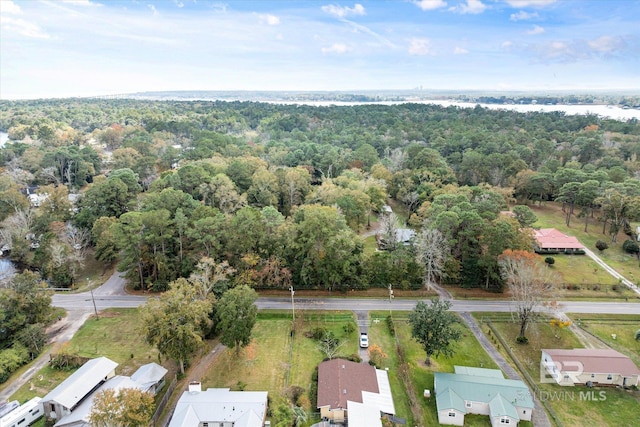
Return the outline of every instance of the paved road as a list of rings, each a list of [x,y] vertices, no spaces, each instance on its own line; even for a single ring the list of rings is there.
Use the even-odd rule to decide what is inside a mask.
[[[383,310],[410,311],[416,306],[417,299],[409,299],[397,298],[390,302],[386,299],[354,298],[295,298],[296,309],[310,310],[385,311]],[[557,311],[573,313],[640,314],[640,302],[603,302],[581,301],[560,301],[558,305]],[[452,300],[452,310],[458,312],[510,312],[513,307],[511,301],[461,300]],[[102,295],[95,291],[94,298],[98,310],[109,308],[134,308],[144,304],[149,297],[134,295]],[[70,310],[93,311],[91,294],[86,292],[75,294],[58,294],[53,296],[53,305]],[[291,309],[291,299],[287,297],[260,297],[257,302],[258,309]],[[540,311],[549,311],[544,306]]]

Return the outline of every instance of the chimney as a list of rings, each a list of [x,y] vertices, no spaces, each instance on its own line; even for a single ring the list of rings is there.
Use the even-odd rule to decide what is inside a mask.
[[[193,381],[189,383],[189,387],[188,390],[190,393],[197,393],[202,391],[201,388],[201,383],[198,381]]]

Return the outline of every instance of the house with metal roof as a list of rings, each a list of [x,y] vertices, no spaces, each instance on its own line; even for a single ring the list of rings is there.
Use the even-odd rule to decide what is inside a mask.
[[[615,385],[625,387],[639,386],[640,370],[630,358],[612,349],[543,349],[541,357],[541,371],[545,377],[550,378],[559,385],[570,386],[577,384],[592,385]]]
[[[189,383],[189,389],[182,394],[176,406],[168,427],[218,426],[249,427],[263,427],[265,421],[267,408],[267,391],[232,391],[228,388],[212,388],[202,391],[200,382]]]
[[[137,384],[142,391],[148,392],[154,395],[165,385],[165,377],[168,371],[167,369],[156,363],[152,362],[153,363],[146,364],[137,369],[131,377],[132,381]]]
[[[387,372],[365,363],[358,363],[342,359],[333,359],[321,363],[318,368],[318,383],[317,406],[320,410],[322,418],[338,423],[343,423],[347,420],[350,427],[371,427],[382,426],[381,417],[386,414],[395,415],[395,409]]]
[[[41,402],[46,416],[51,419],[58,420],[71,413],[80,403],[84,399],[110,378],[115,377],[115,370],[117,363],[105,357],[99,357],[88,361],[43,398]]]
[[[434,373],[434,385],[439,424],[464,426],[464,415],[469,414],[489,415],[492,426],[516,425],[521,420],[530,421],[534,405],[530,391],[522,381],[517,380],[505,379],[501,370],[455,366],[455,373]]]
[[[105,357],[100,357],[88,361],[68,378],[42,399],[43,407],[47,417],[56,420],[55,427],[86,427],[90,425],[89,418],[94,399],[99,392],[111,389],[116,391],[128,388],[134,388],[154,395],[162,388],[167,370],[156,363],[150,363],[139,368],[131,377],[115,375],[115,370],[117,363]]]
[[[578,253],[583,253],[584,247],[575,237],[566,235],[558,230],[552,228],[535,230],[534,231],[534,236],[535,240],[534,247],[535,251],[544,253],[553,252]]]

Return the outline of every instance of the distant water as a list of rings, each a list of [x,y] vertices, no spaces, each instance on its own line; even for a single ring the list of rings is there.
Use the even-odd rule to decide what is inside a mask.
[[[4,258],[0,258],[0,283],[12,277],[16,274],[16,270],[12,262],[8,259]]]
[[[274,104],[295,104],[317,106],[329,106],[333,105],[338,106],[365,105],[396,105],[409,103],[428,104],[439,105],[444,107],[455,106],[463,108],[473,108],[478,105],[484,108],[496,110],[508,110],[520,112],[553,112],[558,111],[563,112],[568,115],[585,115],[594,114],[601,117],[625,121],[633,118],[640,119],[640,110],[636,109],[624,109],[616,106],[591,104],[587,105],[567,105],[563,104],[555,105],[521,104],[488,104],[442,100],[409,100],[405,101],[358,102],[318,101],[265,101]]]
[[[9,133],[4,132],[0,132],[0,148],[3,147],[8,140],[9,139],[8,134]]]

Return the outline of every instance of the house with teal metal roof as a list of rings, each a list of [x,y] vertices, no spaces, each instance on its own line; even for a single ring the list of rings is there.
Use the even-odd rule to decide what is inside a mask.
[[[505,379],[500,370],[459,366],[455,366],[455,373],[434,373],[435,381],[434,385],[439,424],[464,426],[464,415],[469,414],[489,415],[493,427],[511,425],[515,426],[521,420],[530,421],[534,405],[531,394],[527,386],[521,381],[517,380]]]

